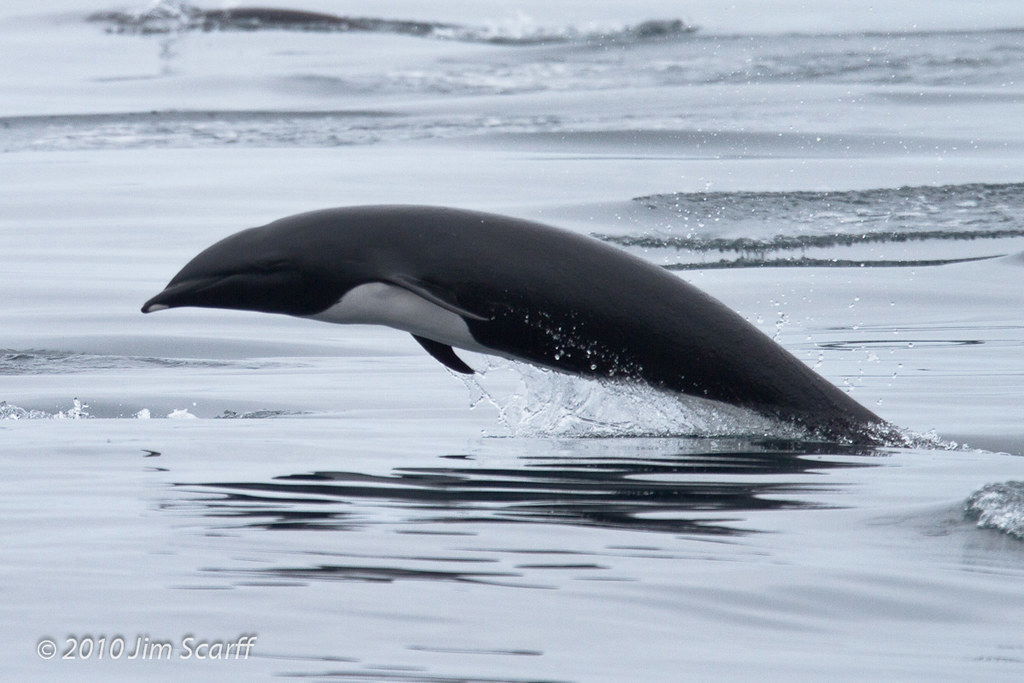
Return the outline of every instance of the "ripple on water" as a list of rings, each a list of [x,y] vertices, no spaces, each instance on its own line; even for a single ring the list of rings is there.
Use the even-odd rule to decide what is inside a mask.
[[[534,45],[583,42],[620,42],[625,43],[690,34],[697,29],[678,19],[641,21],[637,24],[582,28],[574,26],[544,27],[523,18],[477,26],[456,23],[357,16],[343,16],[320,12],[278,8],[240,7],[221,9],[205,9],[191,5],[181,0],[160,0],[143,10],[135,12],[111,11],[94,13],[87,18],[91,21],[107,24],[109,32],[131,34],[165,34],[192,31],[245,31],[278,30],[337,33],[360,32],[392,34],[466,42],[505,45]]]
[[[24,350],[0,349],[0,375],[62,374],[106,370],[117,370],[147,368],[209,368],[238,367],[252,369],[264,367],[265,363],[219,360],[114,355],[40,349]]]
[[[829,469],[879,466],[872,458],[852,459],[877,453],[872,449],[787,441],[737,442],[732,449],[729,441],[715,442],[719,450],[707,453],[669,452],[640,458],[627,447],[630,457],[545,455],[524,457],[522,468],[494,468],[474,466],[472,455],[444,456],[448,459],[469,461],[466,466],[399,467],[384,475],[345,471],[321,471],[281,475],[267,481],[180,482],[178,486],[214,495],[178,504],[202,509],[204,515],[237,520],[238,527],[270,529],[353,530],[374,525],[396,525],[408,532],[440,525],[453,532],[484,522],[561,525],[722,536],[750,533],[749,529],[733,523],[737,511],[808,509],[822,507],[803,495],[834,489],[836,485],[810,481],[804,476]],[[400,519],[366,517],[366,507],[352,505],[367,500],[374,509],[400,510]]]

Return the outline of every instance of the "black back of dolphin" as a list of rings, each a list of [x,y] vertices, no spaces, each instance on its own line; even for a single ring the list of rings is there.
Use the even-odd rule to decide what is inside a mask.
[[[872,443],[885,422],[810,369],[729,308],[668,271],[590,237],[515,218],[448,208],[412,206],[366,206],[323,210],[293,216],[228,237],[195,257],[143,311],[157,308],[154,304],[210,306],[309,315],[330,307],[352,288],[373,281],[404,287],[461,315],[479,344],[498,353],[578,375],[637,379],[661,389],[729,403],[802,425],[826,437]],[[443,342],[420,339],[431,355],[456,369],[467,369]]]

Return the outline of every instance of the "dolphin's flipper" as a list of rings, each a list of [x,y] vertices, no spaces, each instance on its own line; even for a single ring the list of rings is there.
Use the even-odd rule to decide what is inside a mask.
[[[453,371],[465,374],[473,374],[474,370],[459,358],[454,352],[451,346],[434,341],[417,335],[413,335],[414,339],[434,358]]]
[[[423,282],[409,276],[400,275],[387,278],[389,282],[405,289],[442,308],[465,318],[480,321],[486,321],[491,319],[471,311],[458,304],[449,296],[443,296]]]

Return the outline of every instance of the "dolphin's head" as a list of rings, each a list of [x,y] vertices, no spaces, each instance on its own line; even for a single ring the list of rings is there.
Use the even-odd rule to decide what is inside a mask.
[[[197,255],[174,276],[162,292],[148,300],[141,309],[144,313],[185,306],[233,309],[296,315],[312,315],[333,305],[354,283],[339,269],[327,267],[323,258],[318,258],[315,246],[294,239],[269,225],[239,232],[216,243]]]

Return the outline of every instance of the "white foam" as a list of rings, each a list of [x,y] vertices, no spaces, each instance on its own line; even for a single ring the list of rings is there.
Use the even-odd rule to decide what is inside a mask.
[[[977,520],[977,527],[995,529],[1024,540],[1024,481],[1008,481],[1003,483],[994,483],[986,485],[971,495],[965,504],[965,514],[970,518]]]
[[[28,409],[9,404],[5,401],[0,401],[0,420],[71,419],[83,419],[92,417],[88,411],[89,405],[77,398],[72,399],[72,406],[66,410],[59,410],[52,413],[47,411],[35,409]]]

